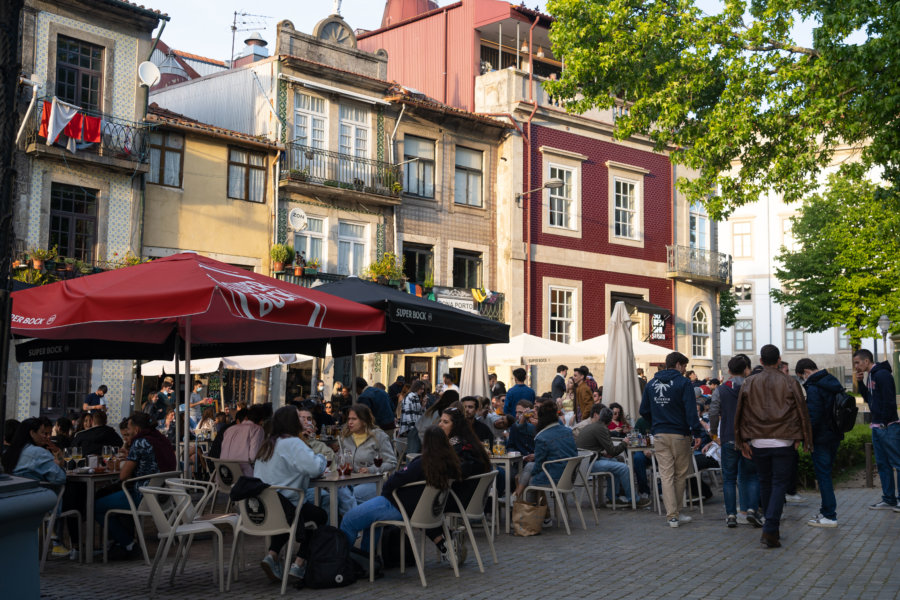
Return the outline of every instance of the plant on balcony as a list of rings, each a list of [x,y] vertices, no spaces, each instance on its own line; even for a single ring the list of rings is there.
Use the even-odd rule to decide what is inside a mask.
[[[405,281],[404,270],[404,259],[391,252],[385,252],[382,257],[369,265],[363,272],[363,276],[384,285],[398,286]]]
[[[400,195],[403,189],[402,183],[398,181],[396,181],[392,184],[391,189],[391,191],[393,195],[398,196]]]
[[[91,265],[80,260],[76,260],[74,266],[77,271],[83,275],[86,275],[92,273],[93,269]]]
[[[74,272],[76,267],[76,262],[77,262],[75,258],[68,257],[64,259],[65,271]]]
[[[323,185],[331,187],[339,187],[339,182],[335,180],[324,180]]]
[[[313,258],[307,262],[303,270],[304,275],[310,275],[314,276],[319,272],[320,262],[319,258]]]
[[[364,181],[358,178],[354,178],[353,182],[353,186],[356,190],[357,191],[363,191],[365,185]]]
[[[274,244],[270,250],[270,257],[272,261],[272,265],[273,271],[278,272],[283,271],[285,263],[289,264],[292,260],[294,255],[293,247],[283,244]]]
[[[118,267],[124,267],[133,266],[144,262],[141,257],[134,254],[129,250],[124,257],[119,263]]]
[[[305,168],[301,170],[297,169],[291,169],[288,174],[289,179],[301,181],[307,181],[309,174],[309,168]]]
[[[432,292],[434,287],[434,281],[433,274],[429,273],[422,284],[423,290],[426,294]]]
[[[48,249],[36,248],[32,249],[30,252],[34,269],[42,269],[44,261],[49,261],[53,259],[57,256],[57,247],[54,246]]]
[[[12,279],[33,285],[44,285],[58,281],[57,277],[52,272],[46,272],[33,268],[22,268],[24,269],[19,269],[12,275]]]

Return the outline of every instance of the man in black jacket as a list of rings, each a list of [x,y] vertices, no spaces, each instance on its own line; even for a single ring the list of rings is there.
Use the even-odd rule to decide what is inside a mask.
[[[567,365],[559,365],[557,368],[557,373],[551,383],[551,396],[554,401],[559,400],[566,392],[566,380],[568,369]]]
[[[118,448],[123,445],[122,439],[113,427],[107,426],[107,416],[106,411],[96,411],[93,415],[92,427],[82,431],[75,435],[72,445],[76,447],[80,447],[84,456],[93,454],[97,455],[101,454],[103,446],[109,445]]]

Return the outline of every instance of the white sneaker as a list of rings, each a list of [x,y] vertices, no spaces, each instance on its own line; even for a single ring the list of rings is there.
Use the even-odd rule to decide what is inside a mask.
[[[674,528],[678,528],[680,524],[678,518],[674,517],[667,520],[667,521],[670,527]]]
[[[821,515],[816,516],[818,517],[808,520],[807,523],[809,526],[818,527],[825,527],[832,528],[837,527],[837,522],[835,518],[835,520],[829,519]]]
[[[692,521],[691,517],[687,515],[679,515],[678,519],[680,524],[688,523]]]
[[[889,504],[883,501],[878,502],[878,503],[870,505],[868,509],[875,510],[895,510],[899,507],[896,505]]]
[[[617,502],[621,504],[630,504],[631,502],[629,499],[622,495],[621,495],[617,497]]]
[[[804,498],[796,494],[791,495],[787,494],[785,496],[785,501],[789,503],[801,503],[805,501]]]
[[[738,524],[751,524],[748,520],[747,514],[745,513],[738,512],[736,516],[737,525]]]

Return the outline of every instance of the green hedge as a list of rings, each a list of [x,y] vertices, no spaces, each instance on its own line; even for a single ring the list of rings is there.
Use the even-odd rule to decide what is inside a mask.
[[[844,472],[854,470],[865,465],[865,454],[864,445],[871,442],[871,430],[867,424],[857,424],[854,429],[844,435],[844,439],[840,442],[833,471],[833,477],[837,478]],[[815,485],[815,479],[811,455],[801,451],[799,461],[799,479],[801,486],[812,489]]]

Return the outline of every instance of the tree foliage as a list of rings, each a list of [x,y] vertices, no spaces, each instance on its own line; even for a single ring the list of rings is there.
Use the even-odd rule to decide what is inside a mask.
[[[782,265],[775,273],[782,284],[782,290],[772,290],[773,299],[788,309],[788,322],[794,327],[802,327],[813,333],[833,327],[846,326],[853,347],[858,347],[861,338],[878,336],[877,321],[882,314],[887,314],[895,324],[900,320],[900,265],[897,258],[900,254],[900,214],[897,209],[897,198],[892,192],[867,180],[862,165],[848,165],[830,178],[826,192],[812,195],[805,201],[799,216],[792,218],[792,232],[797,248],[793,251],[783,248],[777,259]]]
[[[697,179],[679,181],[680,188],[693,200],[704,201],[712,218],[723,219],[733,208],[756,200],[763,191],[781,193],[787,202],[799,200],[818,186],[816,175],[831,161],[835,147],[845,144],[863,147],[863,163],[882,167],[884,179],[895,189],[900,187],[900,2],[881,0],[845,0],[837,3],[802,0],[723,0],[720,14],[706,15],[690,0],[548,0],[547,8],[557,19],[550,32],[555,55],[565,60],[561,79],[544,83],[555,97],[572,98],[567,107],[576,112],[625,104],[630,112],[616,121],[616,136],[623,138],[638,134],[649,135],[658,150],[674,148],[672,159],[699,172]],[[800,47],[791,37],[790,29],[797,17],[815,22],[812,47]],[[847,38],[856,31],[865,35],[864,43],[848,43]]]
[[[737,320],[738,310],[737,299],[734,294],[730,289],[726,288],[719,293],[719,324],[722,331],[724,331],[735,324]]]

